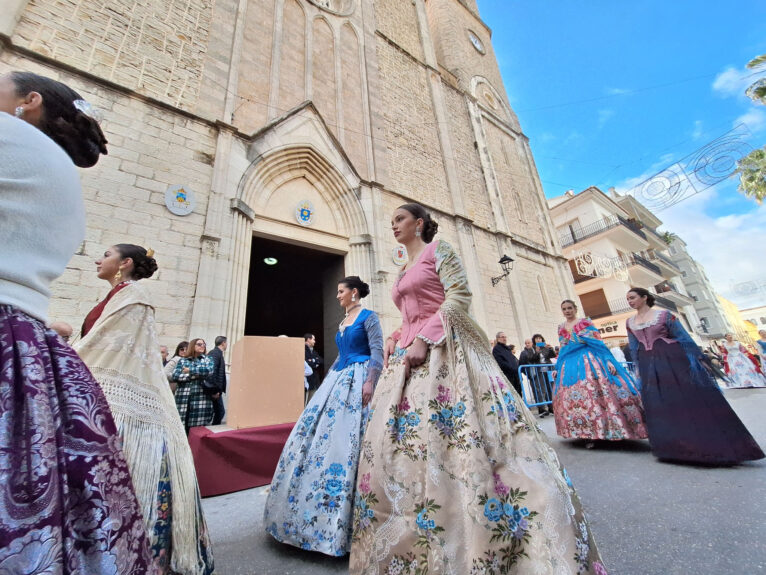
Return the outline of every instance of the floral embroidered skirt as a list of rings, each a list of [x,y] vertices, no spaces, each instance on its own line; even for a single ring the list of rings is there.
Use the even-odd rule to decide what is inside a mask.
[[[582,359],[577,360],[585,366],[585,378],[567,385],[568,374],[564,371],[560,375],[560,383],[556,386],[553,401],[554,414],[557,434],[565,438],[573,438],[607,440],[644,439],[648,437],[644,419],[644,413],[640,393],[633,394],[624,380],[618,373],[615,377],[621,382],[621,388],[610,381],[604,364],[591,351],[584,351]]]
[[[363,441],[358,477],[350,567],[351,574],[537,574],[606,574],[575,493],[556,456],[516,392],[508,388],[488,349],[466,345],[454,334],[455,352],[451,355],[444,345],[432,347],[424,364],[413,371],[409,380],[404,380],[403,352],[398,350],[384,370],[371,404],[370,420]]]
[[[150,552],[145,529],[110,410],[99,386],[75,352],[41,322],[7,306],[0,306],[0,488],[0,573],[119,574],[136,575],[152,572]]]
[[[160,480],[158,484],[156,503],[158,510],[157,520],[152,528],[150,536],[150,543],[152,554],[161,574],[174,574],[170,566],[173,549],[172,532],[173,511],[172,504],[172,486],[167,451],[164,451]],[[199,533],[199,560],[201,568],[199,572],[205,575],[212,575],[214,571],[214,563],[211,549],[207,547],[208,538],[206,533],[201,532],[207,529],[205,522],[201,520],[196,527]],[[198,496],[197,500],[198,510],[198,517],[202,519],[203,515],[201,507],[201,500]]]
[[[340,371],[330,371],[298,420],[285,445],[274,475],[265,508],[264,523],[267,532],[281,542],[333,556],[347,555],[350,547],[354,494],[361,439],[367,408],[362,408],[362,388],[367,375],[367,362],[352,364]]]

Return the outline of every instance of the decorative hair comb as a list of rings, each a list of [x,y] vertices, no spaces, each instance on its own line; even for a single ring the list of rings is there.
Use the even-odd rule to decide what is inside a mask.
[[[85,100],[79,99],[72,102],[76,109],[94,120],[99,124],[103,119],[103,115],[101,111]]]

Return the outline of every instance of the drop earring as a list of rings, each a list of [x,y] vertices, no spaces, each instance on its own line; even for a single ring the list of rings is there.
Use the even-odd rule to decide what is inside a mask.
[[[115,280],[119,280],[123,277],[122,276],[121,270],[118,270],[114,277]]]
[[[416,229],[415,237],[416,235],[416,237],[420,237],[421,236],[421,232],[420,229]]]
[[[352,295],[351,301],[354,302],[356,301],[356,296],[354,295]]]
[[[24,112],[24,108],[21,106],[17,106],[14,111],[14,113],[15,117],[20,118],[21,118]]]

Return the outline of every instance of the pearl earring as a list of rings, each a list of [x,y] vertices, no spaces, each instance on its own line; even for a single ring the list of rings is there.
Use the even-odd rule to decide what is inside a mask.
[[[415,232],[416,237],[420,237],[421,236],[421,232],[420,229],[416,229],[416,234]]]
[[[356,296],[354,295],[352,295],[351,301],[354,302],[356,301]]]
[[[15,117],[20,118],[21,118],[24,112],[24,108],[21,106],[17,106],[14,111]]]

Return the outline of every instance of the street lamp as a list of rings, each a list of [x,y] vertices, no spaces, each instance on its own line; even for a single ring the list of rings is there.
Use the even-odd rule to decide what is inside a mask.
[[[494,287],[504,278],[508,276],[513,267],[514,260],[510,257],[506,255],[503,255],[499,262],[503,271],[501,275],[491,278],[492,286]]]

